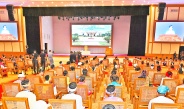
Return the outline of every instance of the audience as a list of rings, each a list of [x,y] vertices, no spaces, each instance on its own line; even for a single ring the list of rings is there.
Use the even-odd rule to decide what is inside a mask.
[[[19,83],[21,86],[21,82],[25,79],[25,77],[24,73],[19,73],[18,76],[18,80],[17,80],[12,83]]]
[[[122,85],[117,82],[118,80],[119,82],[119,77],[116,75],[111,75],[110,77],[111,83],[107,85],[109,86],[110,85],[118,86],[120,86]]]
[[[76,82],[71,82],[68,87],[68,92],[70,93],[63,96],[62,95],[62,99],[72,99],[76,100],[76,109],[85,109],[84,105],[83,107],[82,97],[79,95],[75,94],[76,90],[77,90],[77,86]]]
[[[108,104],[104,105],[105,106],[101,109],[116,109],[114,105],[110,104]]]
[[[36,101],[36,95],[31,92],[29,91],[31,91],[31,87],[30,82],[28,79],[26,79],[22,81],[21,84],[23,88],[23,91],[19,92],[16,96],[17,97],[24,97],[28,98],[28,101],[30,109],[38,109],[40,108],[36,108],[38,107],[37,106],[36,104],[39,104],[36,102],[44,102],[44,101],[39,100],[41,101]],[[44,107],[41,108],[39,109],[46,109],[47,109],[48,106],[45,102],[44,105],[41,105]],[[45,106],[46,108],[44,108]]]
[[[71,83],[70,82],[70,78],[68,76],[68,71],[66,70],[63,71],[63,76],[66,76],[67,78],[67,84]]]
[[[113,85],[109,85],[108,87],[107,85],[106,92],[109,97],[105,98],[104,101],[119,101],[123,102],[124,101],[120,98],[119,97],[115,97],[115,86]]]
[[[166,95],[166,94],[169,90],[170,89],[166,86],[162,85],[160,86],[159,86],[157,90],[158,94],[158,97],[154,98],[155,99],[150,100],[148,107],[148,109],[153,109],[151,107],[152,103],[174,103],[174,101],[164,96]]]
[[[51,84],[51,79],[49,75],[46,75],[45,78],[44,84]],[[57,91],[56,86],[53,86],[54,94],[55,95],[57,95]]]

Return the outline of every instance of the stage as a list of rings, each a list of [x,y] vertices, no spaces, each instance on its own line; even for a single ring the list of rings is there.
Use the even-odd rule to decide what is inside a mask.
[[[55,53],[54,56],[59,57],[66,57],[71,55],[69,54],[63,54]],[[104,54],[91,54],[89,55],[82,55],[85,56],[89,56],[94,57],[92,56],[104,57],[106,55]],[[124,57],[128,55],[126,54],[112,54],[114,55],[110,55],[110,57],[113,56],[114,57],[115,56],[120,57]]]

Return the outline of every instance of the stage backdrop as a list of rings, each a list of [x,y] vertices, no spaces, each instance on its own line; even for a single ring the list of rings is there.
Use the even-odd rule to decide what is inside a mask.
[[[78,21],[78,19],[73,19],[75,20],[70,19],[69,21],[67,20],[63,20],[61,16],[61,18],[59,21],[58,16],[54,16],[53,19],[53,49],[55,52],[56,53],[61,53],[63,54],[68,53],[66,54],[70,53],[70,50],[75,51],[85,50],[84,49],[84,47],[71,47],[70,44],[70,24],[73,23],[80,23],[84,24],[85,23],[93,23],[98,24],[103,23],[112,23],[113,25],[113,40],[112,45],[114,54],[127,54],[128,52],[129,39],[130,25],[131,16],[120,16],[120,18],[115,20],[114,21],[114,17],[110,17],[112,18],[109,20],[108,19],[104,20],[102,19],[98,20],[97,18],[92,20],[92,21],[84,19]],[[92,53],[105,53],[105,47],[89,47],[89,49],[91,52]],[[47,24],[44,25],[47,26]]]

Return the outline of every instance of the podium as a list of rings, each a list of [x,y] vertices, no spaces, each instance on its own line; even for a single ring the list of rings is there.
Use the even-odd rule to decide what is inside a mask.
[[[110,56],[114,55],[113,54],[113,52],[112,48],[108,47],[110,48],[106,48],[105,53],[105,55]]]

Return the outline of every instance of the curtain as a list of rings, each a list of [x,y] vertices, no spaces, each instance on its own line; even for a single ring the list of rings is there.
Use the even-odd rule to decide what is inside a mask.
[[[145,54],[145,50],[146,36],[146,32],[147,16],[145,15],[141,16],[131,16],[130,32],[129,41],[128,55],[131,56],[144,56]]]
[[[39,21],[39,17],[37,16],[25,16],[26,30],[26,36],[27,44],[29,48],[28,47],[28,52],[29,54],[33,53],[34,49],[35,50],[39,53],[40,53],[40,47],[41,49],[40,42],[40,30]]]

